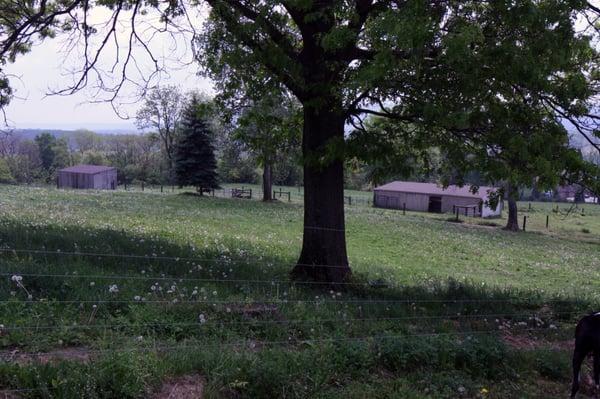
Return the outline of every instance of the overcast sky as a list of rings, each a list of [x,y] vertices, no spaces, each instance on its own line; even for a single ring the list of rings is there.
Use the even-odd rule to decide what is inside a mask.
[[[117,116],[109,104],[90,104],[89,101],[95,97],[90,89],[68,96],[47,96],[50,91],[67,87],[74,77],[68,73],[69,65],[74,66],[77,60],[76,55],[67,60],[62,50],[65,39],[53,39],[35,46],[31,52],[18,58],[16,62],[7,66],[5,71],[21,78],[11,80],[16,92],[16,97],[7,108],[7,116],[11,125],[17,128],[39,128],[72,129],[82,128],[95,129],[134,129],[133,120],[124,120]],[[210,93],[213,89],[209,80],[197,76],[198,67],[194,64],[185,66],[179,63],[170,68],[170,76],[161,77],[160,84],[172,84],[181,86],[183,90],[198,90]],[[165,37],[155,40],[153,52],[165,54],[172,44]],[[120,106],[120,112],[132,116],[140,105]],[[178,58],[189,60],[190,54],[180,42],[179,47],[188,54],[179,54]],[[98,11],[94,16],[98,22],[107,17],[106,12]],[[113,47],[106,52],[106,62],[117,54]],[[140,57],[140,62],[149,68],[152,64],[150,60]],[[119,36],[125,39],[128,32],[122,31]],[[125,95],[133,94],[134,90],[126,90]]]

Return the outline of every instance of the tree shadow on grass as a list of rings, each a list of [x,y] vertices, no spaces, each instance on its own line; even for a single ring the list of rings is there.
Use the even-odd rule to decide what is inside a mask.
[[[538,290],[498,288],[450,279],[403,286],[370,280],[366,274],[355,273],[352,280],[342,285],[332,286],[311,282],[292,282],[287,278],[294,260],[252,252],[252,242],[239,240],[239,251],[222,252],[218,247],[204,247],[200,250],[178,244],[163,238],[123,231],[75,226],[34,225],[6,219],[0,226],[0,241],[3,247],[13,249],[0,252],[1,271],[0,294],[8,300],[15,291],[18,298],[30,294],[36,299],[42,297],[49,300],[70,301],[84,300],[99,301],[120,298],[152,297],[167,301],[213,300],[222,307],[236,303],[234,310],[250,303],[275,303],[282,313],[294,313],[299,306],[320,305],[313,313],[325,317],[330,311],[337,315],[342,309],[354,319],[369,317],[399,319],[406,323],[416,320],[441,319],[448,321],[479,321],[489,314],[488,319],[522,318],[528,316],[527,323],[531,324],[534,316],[546,318],[543,325],[548,327],[554,322],[571,322],[581,315],[594,310],[598,303],[586,297],[556,297]],[[12,275],[22,275],[27,283],[23,289],[11,279]],[[124,310],[128,305],[124,303],[117,307]],[[258,317],[272,317],[268,312]]]

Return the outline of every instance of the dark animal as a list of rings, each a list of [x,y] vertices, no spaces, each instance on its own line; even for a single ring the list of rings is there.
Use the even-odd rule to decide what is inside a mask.
[[[583,317],[577,324],[575,334],[575,347],[573,355],[573,380],[571,394],[571,398],[574,398],[580,386],[580,372],[582,363],[587,355],[593,353],[593,376],[597,394],[600,387],[600,311]]]

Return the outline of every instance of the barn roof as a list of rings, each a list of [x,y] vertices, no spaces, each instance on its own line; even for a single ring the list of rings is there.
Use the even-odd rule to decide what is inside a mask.
[[[470,190],[470,186],[465,186],[461,187],[453,185],[448,186],[445,190],[442,186],[435,183],[421,183],[415,182],[395,181],[373,189],[376,191],[384,191],[401,192],[434,195],[463,197],[483,199],[486,200],[489,193],[498,190],[494,187],[484,186],[480,186],[477,194],[473,194]]]
[[[95,174],[107,171],[117,169],[113,167],[98,165],[91,165],[82,164],[58,170],[60,172],[65,172],[85,174]]]

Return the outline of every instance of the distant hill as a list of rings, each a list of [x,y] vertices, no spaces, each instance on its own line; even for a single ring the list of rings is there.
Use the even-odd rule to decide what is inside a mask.
[[[49,133],[53,135],[58,138],[65,137],[68,139],[74,135],[78,131],[80,131],[84,129],[71,130],[51,129],[45,129],[37,128],[35,129],[15,129],[13,132],[20,137],[24,139],[28,139],[32,140],[38,135],[42,133]],[[140,134],[140,132],[133,129],[108,129],[106,130],[100,129],[96,130],[90,130],[97,134],[102,135],[136,134]]]
[[[16,129],[12,132],[16,135],[24,139],[29,139],[33,140],[36,136],[42,133],[49,133],[53,135],[58,138],[71,136],[75,131],[63,130],[41,129]]]

